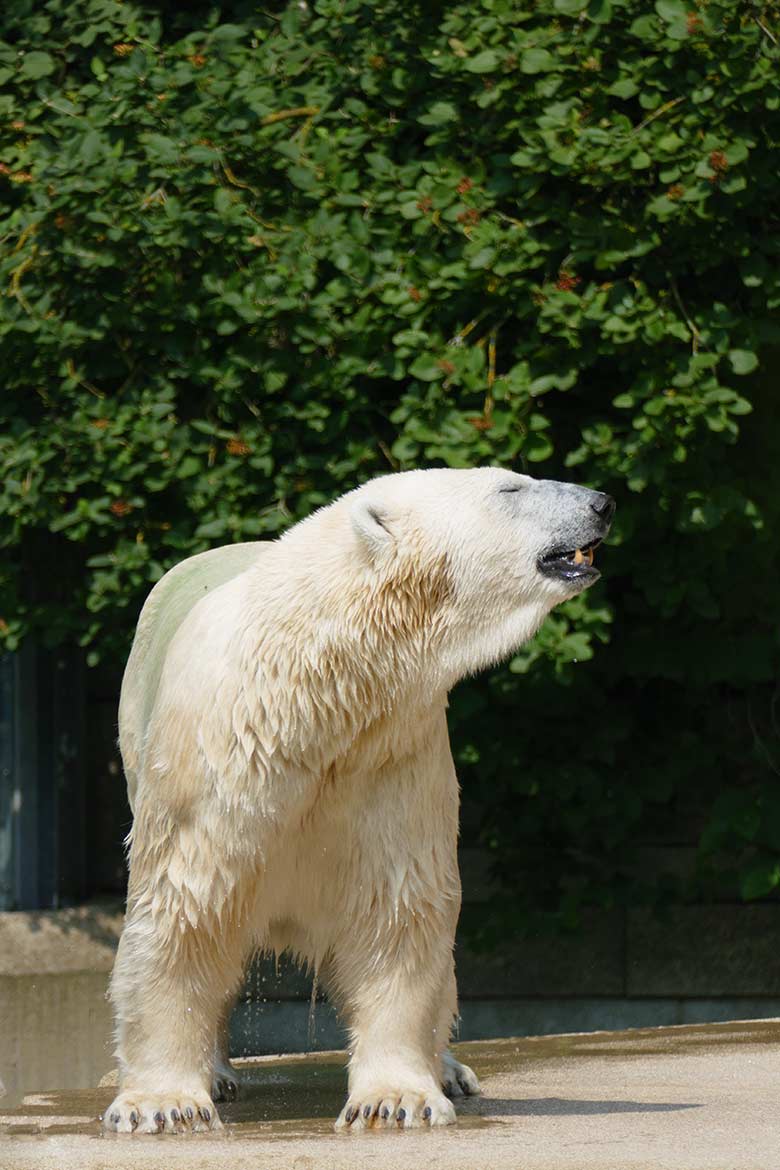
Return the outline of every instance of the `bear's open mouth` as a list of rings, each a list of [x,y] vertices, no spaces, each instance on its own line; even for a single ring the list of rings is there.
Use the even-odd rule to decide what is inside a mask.
[[[540,571],[548,576],[556,577],[571,581],[586,579],[592,581],[601,575],[594,565],[594,552],[601,543],[601,539],[596,539],[571,550],[555,550],[540,557],[537,563]]]

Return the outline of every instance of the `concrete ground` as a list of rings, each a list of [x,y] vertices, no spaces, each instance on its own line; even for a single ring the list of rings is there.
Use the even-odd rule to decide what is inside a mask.
[[[430,1132],[334,1134],[332,1124],[344,1096],[343,1053],[242,1061],[244,1088],[240,1102],[221,1108],[226,1130],[216,1135],[102,1137],[96,1116],[112,1098],[112,1088],[28,1094],[20,1106],[0,1112],[0,1170],[267,1170],[445,1170],[777,1170],[780,1166],[780,1020],[757,1021],[468,1043],[457,1047],[459,1057],[472,1065],[482,1080],[483,1096],[458,1105],[458,1126]]]

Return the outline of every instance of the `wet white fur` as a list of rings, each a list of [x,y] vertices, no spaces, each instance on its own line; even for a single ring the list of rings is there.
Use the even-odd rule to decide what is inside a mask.
[[[348,1102],[340,1124],[371,1106],[371,1124],[421,1124],[455,1120],[441,1083],[476,1089],[474,1076],[445,1053],[457,1004],[452,949],[461,896],[456,859],[458,791],[446,726],[447,693],[458,679],[505,657],[533,634],[548,611],[567,595],[566,587],[539,574],[536,559],[586,505],[575,492],[496,469],[413,472],[374,480],[306,519],[277,541],[231,546],[187,560],[160,580],[144,606],[125,676],[120,707],[120,741],[134,817],[127,916],[111,987],[117,1022],[120,1094],[105,1115],[108,1128],[144,1131],[218,1125],[210,1093],[225,1017],[253,949],[290,950],[319,970],[352,1035]]]

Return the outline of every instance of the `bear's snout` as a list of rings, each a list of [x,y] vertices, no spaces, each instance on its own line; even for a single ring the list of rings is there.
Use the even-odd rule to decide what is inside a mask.
[[[606,531],[610,524],[615,512],[616,506],[615,500],[606,493],[596,493],[597,499],[592,501],[590,506],[603,523]]]
[[[615,500],[608,494],[579,486],[578,485],[556,485],[560,493],[559,497],[568,505],[563,517],[559,511],[558,520],[548,544],[537,561],[537,566],[542,575],[564,586],[568,595],[572,596],[596,581],[600,575],[594,564],[594,553],[608,533],[616,508]]]

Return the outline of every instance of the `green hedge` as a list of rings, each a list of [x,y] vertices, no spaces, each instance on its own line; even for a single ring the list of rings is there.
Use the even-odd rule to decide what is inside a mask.
[[[779,742],[773,703],[778,663],[777,537],[780,440],[771,367],[779,352],[780,230],[776,153],[780,136],[777,5],[723,0],[573,0],[430,2],[349,0],[183,7],[99,0],[13,0],[0,17],[0,179],[6,204],[0,258],[2,366],[0,630],[12,650],[26,633],[82,642],[92,661],[124,654],[144,592],[177,559],[218,543],[272,535],[359,480],[396,468],[497,462],[607,488],[620,502],[603,585],[559,610],[507,668],[457,691],[452,722],[471,832],[492,848],[514,922],[549,909],[570,920],[581,903],[657,895],[665,886],[642,872],[637,841],[700,838],[699,865],[682,892],[766,895],[780,884]]]

